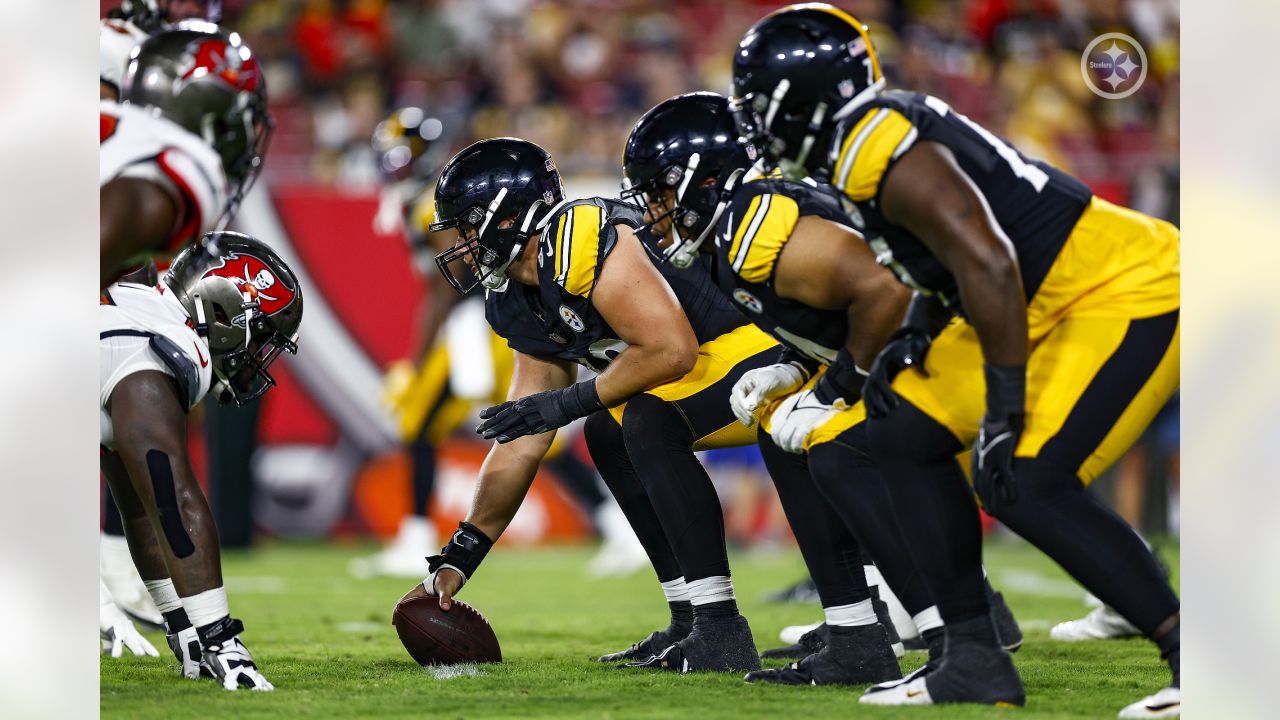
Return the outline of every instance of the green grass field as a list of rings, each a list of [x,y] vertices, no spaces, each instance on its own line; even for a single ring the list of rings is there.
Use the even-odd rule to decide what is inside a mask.
[[[347,576],[346,561],[367,549],[313,544],[274,544],[251,553],[229,555],[223,559],[234,614],[246,621],[246,640],[276,693],[224,692],[211,682],[180,679],[160,633],[149,635],[164,657],[101,659],[101,716],[130,718],[209,717],[264,718],[321,717],[488,718],[509,717],[692,717],[702,719],[755,716],[820,718],[852,713],[873,717],[988,717],[1004,712],[1035,718],[1103,718],[1168,683],[1168,675],[1154,648],[1140,640],[1062,644],[1047,639],[1051,624],[1083,615],[1082,592],[1056,566],[1018,540],[989,543],[986,567],[1023,625],[1027,641],[1015,657],[1028,689],[1028,707],[1023,711],[1000,711],[985,707],[879,708],[858,705],[856,688],[748,686],[732,675],[622,672],[592,661],[598,654],[623,648],[666,622],[665,603],[649,573],[622,580],[588,580],[582,571],[592,548],[494,552],[461,597],[486,613],[502,644],[505,663],[480,668],[477,675],[440,679],[415,664],[403,649],[389,621],[392,606],[412,582],[395,580],[356,581]],[[817,607],[763,604],[761,595],[798,579],[803,567],[796,552],[738,555],[732,558],[738,597],[760,648],[774,646],[782,626],[818,620]],[[1178,549],[1174,544],[1161,552],[1177,576]],[[905,669],[922,664],[924,653],[907,653]]]

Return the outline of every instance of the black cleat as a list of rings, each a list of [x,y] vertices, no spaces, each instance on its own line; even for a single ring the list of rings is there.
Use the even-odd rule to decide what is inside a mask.
[[[820,602],[815,582],[810,578],[806,578],[790,586],[768,594],[763,599],[767,602],[781,603],[786,602],[805,603]]]
[[[698,671],[719,671],[740,672],[758,670],[760,665],[749,626],[745,618],[740,615],[726,621],[708,622],[695,622],[692,632],[685,638],[642,661],[619,665],[619,669],[650,668],[684,673]]]
[[[884,705],[906,705],[964,703],[1021,707],[1026,701],[1025,689],[1009,654],[1001,648],[968,643],[950,646],[939,664],[917,675],[912,679],[887,688],[875,687],[860,698],[861,703]]]
[[[606,663],[616,663],[634,660],[643,660],[653,656],[688,636],[690,628],[681,628],[669,625],[668,627],[652,633],[643,639],[624,650],[600,656],[597,662]]]
[[[803,634],[795,644],[766,650],[759,656],[764,659],[772,659],[776,658],[798,660],[802,659],[821,651],[826,646],[829,633],[829,626],[824,622],[815,628]]]
[[[1011,653],[1016,652],[1023,643],[1023,634],[1011,610],[1004,600],[1002,593],[992,590],[988,597],[990,608],[990,616],[1000,643],[1005,650]]]
[[[782,668],[760,670],[745,675],[745,682],[763,682],[791,685],[812,685],[863,684],[890,681],[901,678],[901,672],[884,627],[878,624],[844,628],[832,628],[829,642],[824,649],[797,662],[790,663]]]

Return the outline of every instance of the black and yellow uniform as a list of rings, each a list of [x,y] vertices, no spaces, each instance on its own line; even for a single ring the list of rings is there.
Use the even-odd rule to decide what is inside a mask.
[[[832,149],[831,182],[856,205],[850,216],[885,265],[912,289],[938,297],[962,313],[953,275],[910,232],[885,220],[879,210],[879,188],[894,162],[917,142],[931,141],[945,145],[985,199],[995,221],[1014,247],[1028,303],[1029,350],[1026,425],[1017,450],[1018,457],[1032,457],[1046,451],[1071,464],[1085,484],[1093,480],[1125,451],[1175,391],[1178,382],[1179,232],[1170,224],[1095,198],[1085,185],[1049,165],[1028,158],[931,95],[896,91],[882,93],[841,122]],[[894,391],[944,426],[966,446],[975,439],[986,402],[981,352],[973,326],[957,321],[933,342],[922,373],[912,369],[897,376]]]
[[[592,304],[591,295],[604,261],[617,243],[617,224],[636,229],[643,224],[641,211],[631,205],[599,197],[564,204],[549,217],[538,248],[539,286],[535,288],[511,282],[503,290],[486,293],[486,315],[492,328],[516,350],[529,355],[575,361],[599,373],[627,347]],[[657,260],[649,233],[639,234],[655,265],[675,293],[699,342],[699,353],[694,369],[683,377],[644,393],[675,404],[695,432],[697,449],[753,444],[755,431],[737,424],[727,403],[728,391],[744,371],[770,363],[777,343],[751,324],[721,295],[705,266],[679,271]],[[610,409],[611,415],[621,423],[626,404]]]
[[[972,518],[973,500],[952,457],[975,441],[986,406],[984,359],[975,329],[964,320],[955,278],[916,236],[886,220],[879,210],[881,186],[897,159],[921,141],[944,145],[984,199],[991,217],[1012,245],[1026,294],[1029,354],[1026,369],[1025,425],[1013,457],[1018,500],[998,509],[999,519],[1048,554],[1092,592],[1149,635],[1178,611],[1178,602],[1150,554],[1126,524],[1082,489],[1127,449],[1178,387],[1179,233],[1172,225],[1095,198],[1083,184],[1042,162],[1031,160],[936,98],[916,93],[885,91],[854,110],[838,125],[829,157],[830,182],[854,203],[849,216],[879,257],[905,285],[940,299],[961,314],[933,342],[922,366],[899,373],[891,386],[906,402],[887,416],[868,423],[872,450],[887,477],[896,508],[949,625],[986,610],[976,580],[982,545]]]

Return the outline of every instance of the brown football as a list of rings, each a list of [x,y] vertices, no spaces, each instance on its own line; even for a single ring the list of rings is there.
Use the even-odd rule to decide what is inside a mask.
[[[422,665],[448,665],[473,662],[477,663],[502,662],[501,651],[494,631],[482,614],[464,602],[454,599],[452,608],[447,612],[440,609],[437,595],[411,594],[400,601],[395,608],[392,620],[402,644],[413,658]]]

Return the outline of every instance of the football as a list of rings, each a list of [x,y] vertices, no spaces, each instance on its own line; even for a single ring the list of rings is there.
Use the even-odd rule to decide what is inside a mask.
[[[495,633],[484,616],[468,604],[455,599],[452,607],[447,613],[439,607],[437,595],[411,594],[400,601],[395,608],[392,620],[402,644],[412,657],[421,665],[449,665],[461,663],[479,663],[502,662],[501,650]]]

